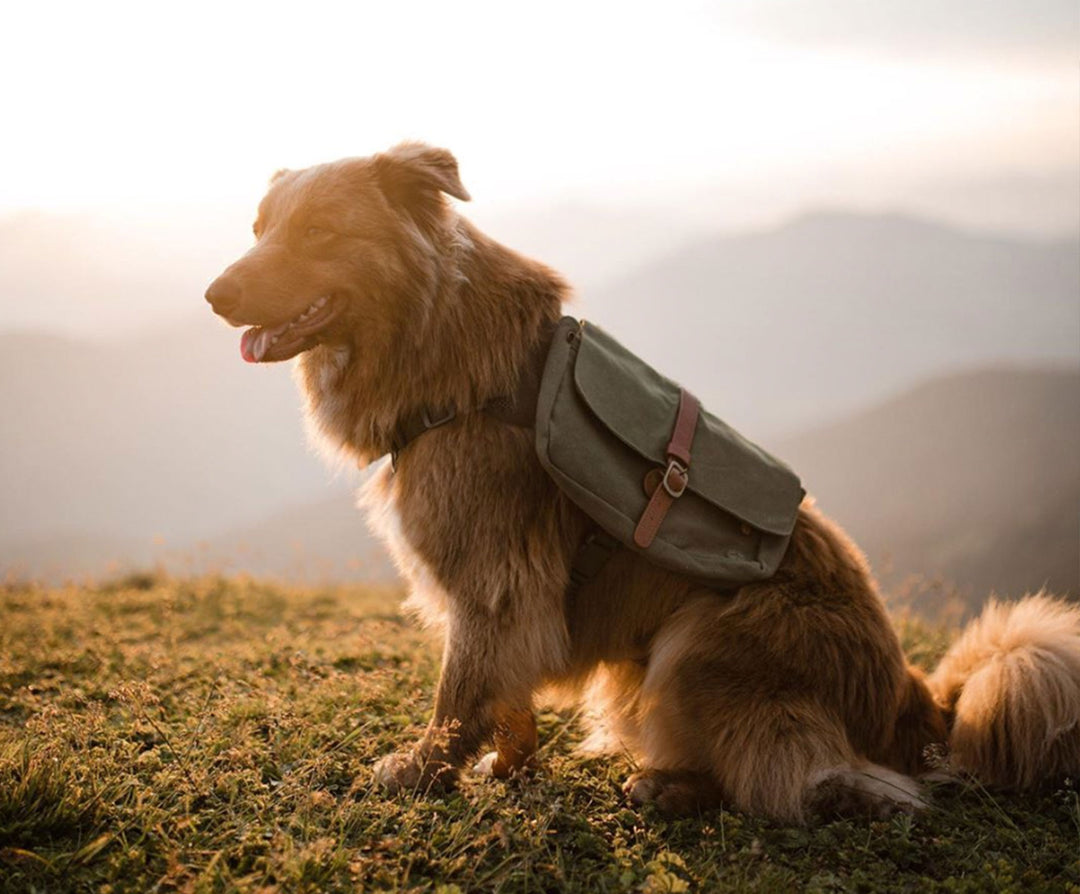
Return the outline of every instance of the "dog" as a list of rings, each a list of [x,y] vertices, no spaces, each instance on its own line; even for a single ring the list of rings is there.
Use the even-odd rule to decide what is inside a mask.
[[[888,815],[925,806],[920,778],[938,767],[932,746],[945,747],[949,770],[1005,787],[1028,789],[1080,770],[1080,609],[1040,594],[1014,604],[992,604],[966,630],[929,677],[907,663],[863,554],[809,499],[803,503],[785,556],[774,577],[723,594],[651,564],[631,549],[620,550],[571,600],[567,597],[571,559],[592,524],[541,470],[530,431],[472,409],[511,392],[559,316],[569,288],[553,270],[496,243],[459,215],[447,198],[470,199],[450,151],[408,142],[383,153],[274,174],[254,224],[255,246],[211,283],[205,298],[227,323],[245,327],[240,351],[250,363],[299,359],[295,369],[313,435],[331,454],[365,466],[393,451],[396,461],[376,469],[361,498],[409,585],[411,607],[446,634],[432,721],[418,743],[381,759],[374,776],[388,792],[448,790],[489,743],[495,745],[475,769],[502,778],[526,767],[538,745],[533,705],[541,692],[584,705],[592,726],[591,747],[630,753],[639,768],[625,783],[627,799],[675,814],[723,805],[791,824],[819,814]],[[423,407],[457,407],[458,415],[398,450],[394,439],[403,418]]]

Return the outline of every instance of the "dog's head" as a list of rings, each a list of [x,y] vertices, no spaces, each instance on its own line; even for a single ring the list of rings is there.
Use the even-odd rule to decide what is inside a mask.
[[[319,344],[343,344],[356,337],[390,335],[376,331],[387,325],[387,300],[417,300],[417,295],[396,295],[405,283],[413,287],[435,277],[433,240],[448,211],[442,192],[466,201],[469,197],[459,178],[456,160],[447,150],[406,142],[387,152],[366,158],[353,158],[296,171],[279,171],[273,178],[254,225],[256,245],[212,282],[205,295],[215,312],[233,325],[248,327],[241,338],[241,354],[249,363],[286,360]]]

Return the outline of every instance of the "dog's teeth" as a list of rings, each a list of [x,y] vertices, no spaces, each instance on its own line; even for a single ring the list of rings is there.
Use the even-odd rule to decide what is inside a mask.
[[[271,342],[271,336],[268,331],[264,330],[259,333],[256,339],[255,343],[253,347],[253,351],[256,361],[261,361],[265,354]]]
[[[314,305],[315,308],[318,309],[325,305],[328,299],[328,296],[323,296],[316,301]]]

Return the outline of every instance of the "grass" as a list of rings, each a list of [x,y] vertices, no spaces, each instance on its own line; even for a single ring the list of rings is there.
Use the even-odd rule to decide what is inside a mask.
[[[372,761],[420,733],[426,718],[438,669],[437,649],[396,613],[397,593],[360,588],[286,589],[240,578],[169,579],[144,574],[99,587],[0,588],[0,892],[228,892],[401,890],[431,892],[548,891],[1064,891],[1080,891],[1080,795],[1072,785],[1037,796],[1008,796],[961,784],[934,792],[935,808],[918,817],[880,821],[850,820],[792,829],[723,810],[676,822],[628,809],[618,794],[629,763],[582,759],[572,754],[579,732],[571,717],[541,714],[541,767],[528,778],[502,783],[469,779],[448,799],[386,799],[372,786]],[[948,643],[943,632],[907,619],[900,630],[910,653],[931,664]]]

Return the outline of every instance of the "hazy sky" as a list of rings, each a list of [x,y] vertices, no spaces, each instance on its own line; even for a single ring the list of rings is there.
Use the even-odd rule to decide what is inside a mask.
[[[647,198],[704,184],[752,190],[783,183],[796,190],[830,177],[840,195],[905,183],[1058,175],[1075,171],[1080,148],[1079,24],[1076,0],[896,0],[734,0],[711,3],[308,2],[182,2],[9,3],[0,22],[0,120],[3,129],[0,213],[27,207],[61,209],[141,203],[251,203],[274,169],[378,150],[406,137],[443,144],[458,154],[468,188],[481,201],[503,203],[549,196]]]

